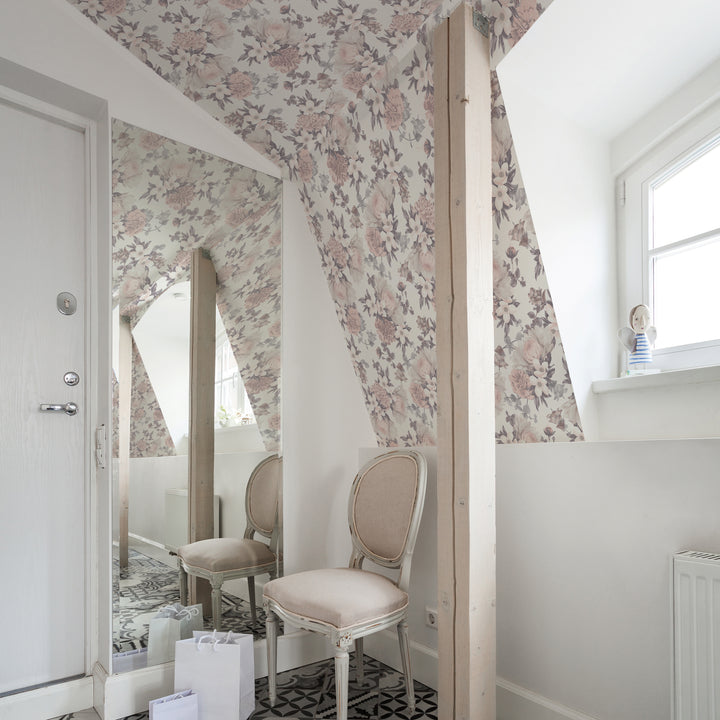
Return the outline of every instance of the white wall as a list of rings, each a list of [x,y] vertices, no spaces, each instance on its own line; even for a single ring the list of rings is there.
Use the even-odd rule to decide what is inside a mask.
[[[666,372],[646,376],[618,378],[609,382],[594,384],[604,390],[597,395],[597,403],[600,431],[600,440],[708,438],[720,437],[720,366]]]
[[[506,445],[497,447],[498,682],[512,685],[529,696],[603,720],[670,719],[672,653],[670,556],[685,548],[720,552],[720,484],[716,480],[720,457],[720,439],[649,442]],[[497,716],[506,720],[525,720],[511,712],[509,701]],[[505,701],[524,697],[504,691],[500,696]],[[542,706],[530,703],[538,717],[546,718]],[[579,717],[568,712],[547,717]]]
[[[347,564],[351,548],[347,523],[347,497],[358,466],[358,447],[375,445],[376,441],[322,269],[317,248],[311,235],[296,186],[286,181],[283,199],[283,327],[282,442],[284,462],[284,481],[283,488],[285,567],[287,572]]]
[[[64,0],[4,0],[0,5],[0,55],[9,60],[107,100],[110,116],[127,122],[277,177],[280,173],[276,167],[162,79]]]
[[[614,203],[608,141],[581,126],[564,114],[562,107],[546,105],[542,98],[529,91],[522,69],[514,62],[512,51],[498,66],[497,70],[517,155],[519,168],[525,187],[571,378],[586,439],[593,440],[598,438],[597,412],[591,386],[593,380],[617,376],[616,305],[617,292],[614,235]]]

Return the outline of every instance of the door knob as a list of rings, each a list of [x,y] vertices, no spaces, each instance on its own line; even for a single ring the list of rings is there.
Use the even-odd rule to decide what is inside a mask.
[[[78,413],[78,407],[76,403],[70,402],[63,404],[40,404],[40,410],[44,412],[64,412],[68,415],[72,416]]]

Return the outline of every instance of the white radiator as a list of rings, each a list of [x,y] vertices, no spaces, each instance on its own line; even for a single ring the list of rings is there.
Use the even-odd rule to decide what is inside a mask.
[[[720,554],[692,551],[687,551],[673,555],[675,699],[675,720],[718,720],[720,716]]]

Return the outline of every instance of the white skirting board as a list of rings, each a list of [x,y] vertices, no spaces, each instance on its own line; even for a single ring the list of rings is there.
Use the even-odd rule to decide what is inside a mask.
[[[40,720],[56,717],[80,710],[91,708],[93,704],[93,677],[89,676],[83,678],[55,684],[21,693],[0,698],[0,720]]]
[[[97,680],[95,709],[103,720],[117,720],[139,712],[147,711],[150,700],[168,695],[174,691],[174,663],[167,663],[126,673],[106,676],[102,668],[98,667],[96,673]],[[328,641],[321,635],[302,632],[296,632],[278,637],[278,672],[298,667],[330,657],[332,653]],[[266,648],[264,640],[255,641],[255,677],[267,676]],[[0,715],[0,720],[6,719]],[[38,715],[31,720],[37,720]]]
[[[496,686],[497,694],[497,720],[598,720],[596,718],[563,705],[501,678],[497,678]],[[438,683],[438,651],[411,641],[410,645],[411,663],[414,679],[436,690]],[[399,645],[396,632],[386,630],[365,637],[365,653],[396,669],[401,670]]]
[[[599,719],[563,705],[508,681],[498,677],[496,681],[497,701],[497,720],[597,720]]]

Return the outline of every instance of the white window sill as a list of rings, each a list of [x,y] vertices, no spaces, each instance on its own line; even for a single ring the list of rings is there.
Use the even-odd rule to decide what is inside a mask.
[[[592,384],[592,391],[596,394],[601,394],[621,391],[668,387],[702,383],[720,382],[720,366],[705,367],[677,370],[671,370],[645,375],[630,375],[612,379],[595,381]]]

